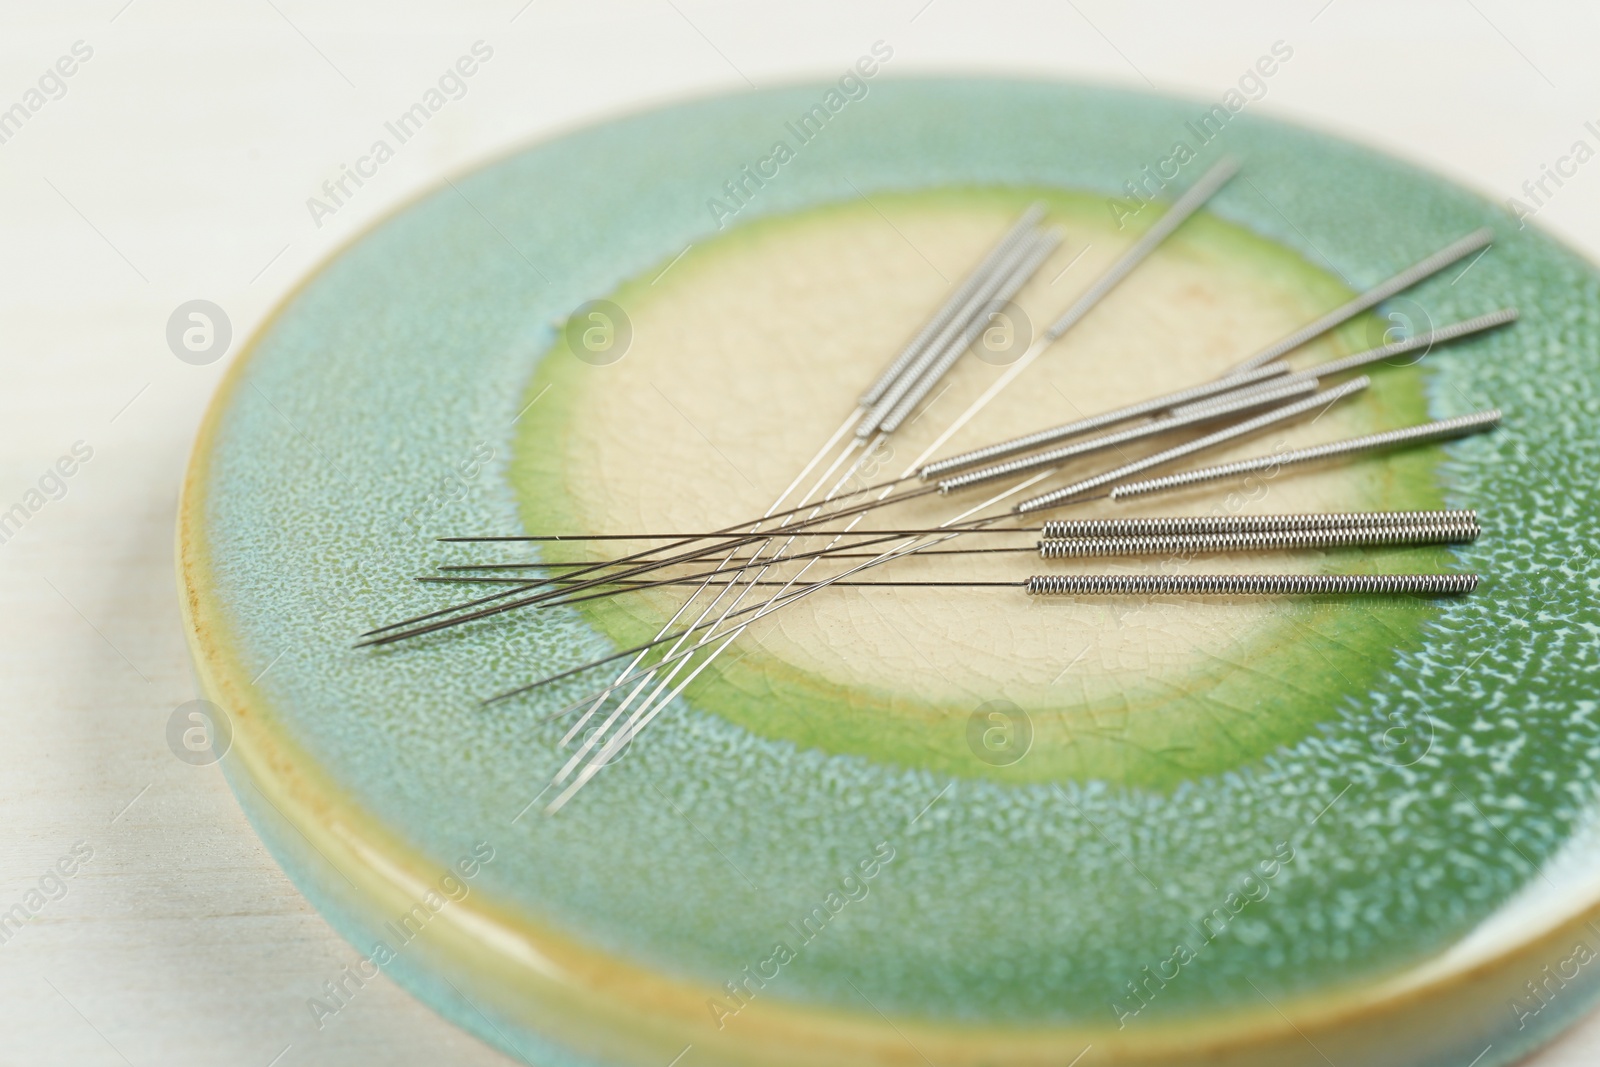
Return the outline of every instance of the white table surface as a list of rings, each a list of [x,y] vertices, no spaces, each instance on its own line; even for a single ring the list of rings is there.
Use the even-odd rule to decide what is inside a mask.
[[[524,141],[669,99],[835,74],[880,37],[896,49],[888,74],[969,71],[1094,80],[1215,99],[1278,39],[1295,50],[1253,109],[1364,140],[1503,200],[1600,120],[1600,10],[1574,2],[1313,0],[1195,5],[953,0],[776,4],[724,0],[379,2],[140,0],[0,2],[0,108],[8,107],[80,39],[94,54],[0,151],[0,511],[12,505],[74,441],[88,442],[94,457],[0,551],[0,911],[13,905],[77,841],[94,851],[66,892],[0,948],[0,1065],[448,1063],[465,1066],[509,1062],[379,978],[318,1032],[305,1001],[355,955],[288,883],[245,822],[216,767],[188,767],[169,752],[164,729],[175,706],[197,695],[179,625],[172,548],[177,488],[197,422],[228,361],[191,367],[167,350],[164,325],[177,304],[202,296],[226,309],[238,343],[303,273],[375,217],[449,175]],[[335,217],[315,228],[304,201],[477,39],[494,47],[494,60]],[[1600,259],[1600,161],[1577,173],[1539,213],[1539,223]],[[1541,1067],[1592,1064],[1600,1057],[1600,1016],[1534,1060]]]

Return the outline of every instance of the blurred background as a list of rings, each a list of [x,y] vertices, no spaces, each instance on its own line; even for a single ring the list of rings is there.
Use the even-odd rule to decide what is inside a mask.
[[[378,218],[444,179],[533,139],[684,98],[833,77],[880,38],[895,50],[883,76],[962,72],[1090,81],[1215,101],[1277,40],[1294,49],[1250,112],[1321,128],[1428,167],[1501,203],[1516,196],[1552,234],[1600,259],[1600,165],[1567,163],[1536,199],[1527,191],[1581,139],[1600,145],[1600,9],[1574,2],[1311,0],[1193,4],[1001,0],[770,3],[703,0],[313,3],[308,0],[58,0],[47,5],[5,0],[0,22],[0,515],[19,502],[27,514],[0,528],[0,811],[0,911],[23,899],[52,870],[43,908],[0,942],[0,1064],[494,1064],[511,1062],[440,1020],[382,976],[319,1028],[305,1002],[357,957],[286,881],[242,817],[216,766],[185,759],[169,728],[177,708],[198,695],[180,628],[172,555],[175,505],[193,434],[210,395],[244,340],[305,273]],[[391,158],[334,198],[326,189],[465,53],[487,54],[472,76]],[[1534,1061],[1541,1067],[1592,1064],[1600,1057],[1600,1018],[1593,1018]]]

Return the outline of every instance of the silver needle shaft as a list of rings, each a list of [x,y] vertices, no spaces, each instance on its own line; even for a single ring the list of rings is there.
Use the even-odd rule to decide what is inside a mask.
[[[1213,402],[1197,405],[1180,415],[1154,420],[1120,431],[1089,438],[1058,448],[958,474],[938,482],[939,492],[945,493],[1044,467],[1053,467],[1072,459],[1213,421],[1248,410],[1298,399],[1316,391],[1316,380],[1298,380],[1287,384],[1237,395],[1230,394]]]
[[[1284,337],[1232,368],[1229,373],[1235,374],[1272,361],[1318,337],[1396,294],[1416,284],[1461,259],[1490,245],[1494,239],[1493,231],[1485,227],[1464,236],[1368,290],[1304,327]]]
[[[1070,499],[1126,479],[1138,473],[1226,443],[1273,425],[1326,407],[1367,387],[1371,380],[1363,375],[1337,386],[1196,439],[1019,503],[1014,510],[1020,515],[1055,506]]]
[[[993,275],[999,262],[1029,234],[1044,215],[1044,206],[1036,203],[1030,207],[1001,240],[969,274],[860,399],[858,405],[863,411],[870,410],[895,383],[908,366],[915,361],[967,302],[974,292]]]
[[[1111,499],[1117,500],[1194,485],[1244,474],[1397,447],[1452,439],[1492,429],[1501,421],[1500,409],[1490,409],[1476,413],[1279,453],[1270,454],[1118,486],[1111,491]]]

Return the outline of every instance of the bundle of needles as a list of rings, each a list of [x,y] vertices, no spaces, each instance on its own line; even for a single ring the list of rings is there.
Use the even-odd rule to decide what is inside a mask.
[[[1043,597],[1461,595],[1476,588],[1476,574],[1043,573],[1012,581],[877,578],[868,573],[900,559],[1029,552],[1046,562],[1160,555],[1171,559],[1223,553],[1464,543],[1480,536],[1476,512],[1468,510],[1347,512],[1211,517],[1053,519],[1024,526],[1035,514],[1095,502],[1109,504],[1228,479],[1445,441],[1495,428],[1502,415],[1495,409],[1214,465],[1157,474],[1194,456],[1318,414],[1366,389],[1370,378],[1353,372],[1513,323],[1518,313],[1504,308],[1302,370],[1290,370],[1283,357],[1493,242],[1486,228],[1466,235],[1236,364],[1213,380],[955,455],[933,458],[953,436],[1098,304],[1237,172],[1227,159],[1207,171],[895,479],[860,486],[865,463],[904,425],[966,351],[991,314],[1026,285],[1061,239],[1040,225],[1043,207],[1032,206],[973,269],[856,403],[854,409],[764,514],[708,531],[445,537],[451,543],[648,543],[648,547],[582,562],[514,561],[448,565],[418,581],[486,587],[485,595],[385,625],[361,636],[363,646],[389,645],[521,609],[539,609],[657,589],[685,587],[689,593],[653,639],[489,697],[492,704],[625,660],[612,681],[547,717],[576,716],[560,746],[584,737],[547,789],[557,789],[545,810],[558,811],[752,624],[830,586],[1008,588]],[[862,527],[865,518],[903,501],[949,496],[987,485],[993,491],[934,526]],[[1043,488],[1067,462],[1175,436],[1178,442],[1055,487]],[[1036,533],[1031,544],[998,544],[989,538]]]

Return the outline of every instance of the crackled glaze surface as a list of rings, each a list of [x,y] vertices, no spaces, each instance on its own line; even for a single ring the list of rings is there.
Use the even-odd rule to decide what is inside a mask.
[[[278,661],[260,685],[272,719],[354,803],[441,867],[485,838],[498,850],[477,886],[510,913],[559,927],[593,948],[715,988],[757,961],[882,841],[894,858],[761,997],[922,1018],[1114,1026],[1143,967],[1157,968],[1263,865],[1293,850],[1257,895],[1128,1024],[1334,989],[1398,972],[1449,948],[1528,885],[1589,817],[1600,750],[1595,698],[1594,419],[1600,284],[1593,268],[1533,230],[1519,232],[1482,201],[1405,166],[1322,136],[1240,117],[1225,136],[1247,170],[1212,206],[1216,218],[1298,261],[1320,308],[1482,223],[1500,230],[1492,252],[1411,295],[1439,323],[1515,303],[1523,323],[1428,364],[1425,410],[1443,416],[1495,403],[1507,412],[1505,431],[1452,446],[1436,470],[1412,472],[1451,505],[1482,507],[1488,535],[1453,558],[1488,578],[1471,599],[1402,612],[1404,641],[1347,686],[1316,678],[1319,710],[1289,736],[1142,786],[1068,767],[1057,780],[1001,781],[839,745],[817,747],[684,700],[556,819],[519,814],[559,766],[555,729],[537,720],[570,692],[485,712],[475,699],[611,646],[590,618],[555,612],[488,622],[382,653],[352,651],[353,634],[450,598],[406,581],[443,559],[433,534],[519,529],[519,504],[508,469],[522,421],[562,417],[556,394],[524,410],[561,318],[583,300],[648,284],[689,243],[717,245],[705,200],[816,95],[804,88],[707,101],[608,124],[508,157],[418,202],[349,247],[293,298],[257,340],[210,441],[205,522],[210,573],[246,674]],[[918,191],[945,191],[950,252],[973,248],[974,219],[999,218],[983,190],[1040,186],[1102,199],[1171,146],[1191,105],[1095,90],[1021,82],[914,81],[879,84],[761,191],[739,222],[807,218],[883,243],[882,217],[859,210],[858,191],[938,231],[940,211],[918,212]],[[906,309],[897,305],[863,335],[891,344]],[[1267,337],[1238,336],[1240,356]]]

